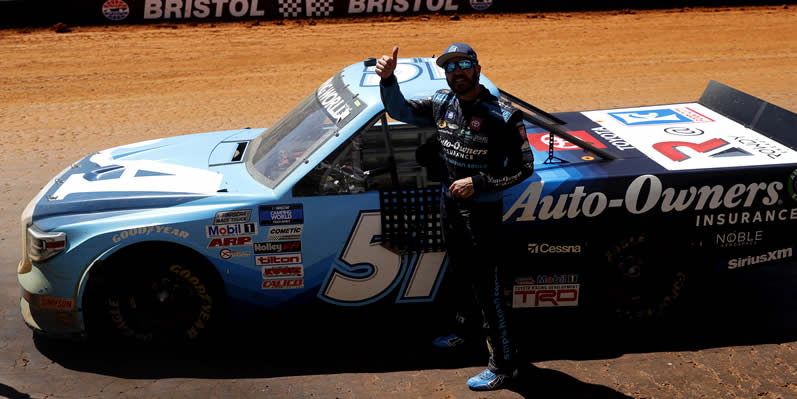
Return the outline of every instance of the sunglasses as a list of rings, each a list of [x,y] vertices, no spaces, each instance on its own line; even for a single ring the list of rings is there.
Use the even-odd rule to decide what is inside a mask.
[[[444,69],[446,73],[453,73],[457,66],[458,66],[460,70],[464,70],[471,69],[476,63],[469,59],[465,59],[455,62],[449,62],[444,65]]]

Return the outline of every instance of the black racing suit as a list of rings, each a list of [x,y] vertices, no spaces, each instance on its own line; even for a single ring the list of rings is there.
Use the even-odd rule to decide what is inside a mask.
[[[471,103],[462,102],[449,90],[439,90],[430,98],[406,101],[394,76],[382,80],[380,85],[382,100],[389,115],[397,120],[423,127],[437,127],[439,148],[440,176],[443,194],[441,198],[441,215],[449,262],[448,283],[471,288],[472,298],[458,304],[462,307],[472,300],[482,314],[483,324],[491,354],[488,369],[499,374],[511,374],[517,367],[514,341],[509,337],[507,309],[502,296],[500,260],[502,231],[502,196],[501,191],[528,178],[533,173],[533,156],[528,144],[521,114],[509,104],[495,97],[482,85],[480,97]],[[455,180],[472,177],[475,194],[467,199],[454,198],[447,189]]]

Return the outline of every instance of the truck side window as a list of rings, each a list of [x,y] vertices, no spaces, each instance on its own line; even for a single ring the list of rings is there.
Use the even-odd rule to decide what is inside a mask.
[[[391,174],[393,166],[390,161],[390,150],[386,143],[386,136],[379,122],[357,133],[328,156],[293,187],[293,196],[308,196],[354,194],[365,192],[400,188],[423,188],[438,183],[429,179],[426,168],[420,165],[415,158],[416,149],[432,138],[437,132],[433,129],[424,129],[410,125],[394,124],[389,126],[393,155],[398,178],[399,187],[395,187]]]

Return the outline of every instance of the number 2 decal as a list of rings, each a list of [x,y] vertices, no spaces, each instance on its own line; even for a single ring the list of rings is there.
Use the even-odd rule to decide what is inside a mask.
[[[340,261],[344,266],[335,264],[319,293],[319,297],[325,301],[340,305],[360,306],[374,302],[388,295],[399,283],[406,274],[407,276],[395,302],[426,302],[433,301],[445,270],[445,252],[424,253],[407,256],[395,254],[381,245],[381,224],[379,211],[361,211],[340,257]]]

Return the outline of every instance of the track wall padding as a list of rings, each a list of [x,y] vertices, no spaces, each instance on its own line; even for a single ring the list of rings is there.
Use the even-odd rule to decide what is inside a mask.
[[[729,0],[724,1],[706,0],[688,1],[670,0],[654,0],[643,2],[627,0],[549,0],[533,1],[511,0],[0,0],[0,27],[37,26],[48,26],[58,22],[74,25],[101,25],[219,21],[339,18],[382,15],[393,16],[427,14],[520,13],[585,10],[596,10],[695,7],[700,6],[735,6],[765,4],[784,4],[780,2]]]

